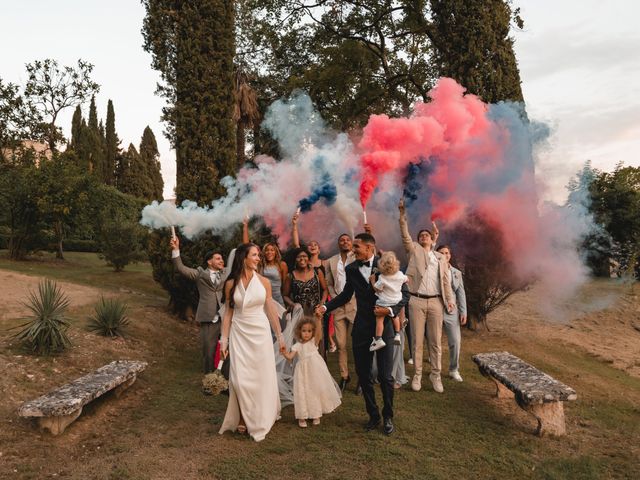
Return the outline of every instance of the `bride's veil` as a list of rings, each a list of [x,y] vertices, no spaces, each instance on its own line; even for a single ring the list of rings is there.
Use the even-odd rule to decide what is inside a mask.
[[[293,379],[294,363],[290,362],[279,353],[279,342],[276,340],[274,347],[279,394],[280,394],[281,407],[285,407],[293,404]],[[304,316],[303,307],[299,304],[295,304],[291,312],[284,313],[285,326],[282,331],[287,351],[290,351],[292,346],[295,342],[294,334],[296,325]]]

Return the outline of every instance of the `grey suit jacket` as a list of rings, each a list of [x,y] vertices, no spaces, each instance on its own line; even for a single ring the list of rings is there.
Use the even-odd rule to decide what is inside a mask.
[[[230,254],[227,263],[220,276],[218,281],[214,284],[211,280],[210,270],[201,267],[193,268],[186,267],[183,263],[180,257],[173,258],[172,261],[174,266],[178,272],[190,280],[195,281],[199,294],[199,301],[195,321],[201,323],[212,322],[220,310],[222,299],[224,284],[230,272],[235,254],[235,248]]]
[[[463,279],[461,271],[454,267],[451,267],[451,283],[452,289],[456,297],[457,313],[459,317],[467,315],[466,293],[465,293]]]

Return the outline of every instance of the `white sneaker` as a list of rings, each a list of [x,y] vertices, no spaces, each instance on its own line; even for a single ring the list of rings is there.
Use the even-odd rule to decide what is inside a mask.
[[[414,363],[413,358],[409,358],[408,362],[406,362],[410,365],[413,365]]]
[[[432,384],[433,390],[438,393],[443,393],[444,391],[440,376],[438,375],[430,375],[430,380]]]
[[[455,381],[458,382],[463,382],[463,379],[458,371],[456,370],[457,371],[453,371],[449,372],[449,377]]]
[[[421,375],[414,374],[411,384],[411,387],[413,391],[420,391],[421,387]]]
[[[394,340],[394,344],[397,345],[401,345],[401,340],[400,335],[399,333],[395,333]]]
[[[369,350],[372,351],[376,351],[386,346],[386,343],[381,339],[383,338],[375,339],[375,337],[371,344]]]

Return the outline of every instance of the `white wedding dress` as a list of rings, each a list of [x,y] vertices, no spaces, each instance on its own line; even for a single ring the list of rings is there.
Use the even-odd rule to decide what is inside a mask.
[[[236,430],[242,414],[248,432],[255,441],[262,441],[280,415],[281,406],[276,373],[274,350],[269,322],[264,310],[266,298],[266,290],[255,273],[245,289],[240,281],[237,286],[234,293],[235,306],[231,324],[229,339],[230,364],[229,381],[229,400],[225,416],[219,433]]]

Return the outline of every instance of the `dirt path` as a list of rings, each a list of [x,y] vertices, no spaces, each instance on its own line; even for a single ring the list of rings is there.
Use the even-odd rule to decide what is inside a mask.
[[[2,307],[0,310],[0,322],[11,319],[19,318],[27,314],[30,311],[22,303],[27,300],[30,291],[37,292],[38,284],[44,278],[35,276],[26,275],[5,270],[0,270],[0,284],[2,287],[0,290],[0,304]],[[93,303],[98,299],[103,292],[98,289],[65,282],[57,281],[58,284],[69,298],[71,305],[76,306],[81,306]]]

